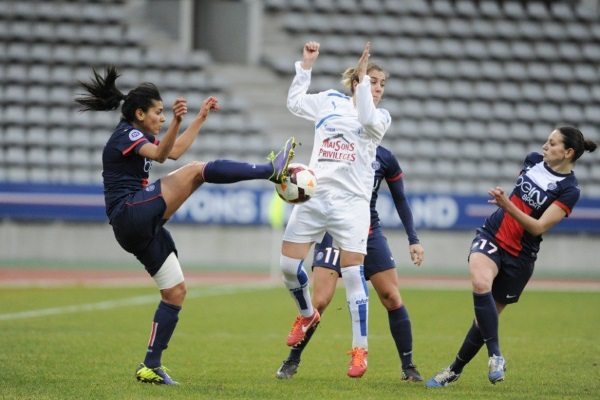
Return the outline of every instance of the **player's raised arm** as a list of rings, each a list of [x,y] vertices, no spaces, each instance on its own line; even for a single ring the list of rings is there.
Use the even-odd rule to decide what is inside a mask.
[[[172,150],[168,157],[172,159],[177,159],[188,150],[196,138],[203,124],[208,117],[211,111],[218,111],[219,109],[218,100],[214,97],[210,96],[204,100],[198,113],[185,131],[178,137]]]

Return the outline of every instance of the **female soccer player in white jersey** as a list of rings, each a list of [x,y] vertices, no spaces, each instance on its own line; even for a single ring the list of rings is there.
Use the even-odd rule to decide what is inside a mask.
[[[585,151],[593,152],[597,146],[593,141],[585,139],[582,133],[574,127],[562,126],[552,131],[542,149],[542,154],[530,153],[526,158],[515,187],[509,197],[500,186],[487,191],[492,198],[489,202],[499,207],[485,222],[483,226],[479,228],[470,248],[469,265],[473,294],[475,318],[453,363],[425,383],[429,387],[445,387],[458,379],[464,367],[477,353],[485,343],[488,351],[488,378],[492,384],[505,380],[506,363],[500,350],[498,330],[498,316],[508,304],[516,303],[533,273],[536,260],[543,234],[564,218],[570,215],[580,195],[580,189],[573,171],[574,164]]]
[[[308,202],[294,207],[284,234],[280,264],[285,284],[295,302],[299,312],[287,339],[287,346],[296,346],[304,340],[307,330],[319,323],[320,315],[311,303],[308,276],[303,264],[312,244],[322,239],[326,231],[333,237],[334,245],[340,249],[340,263],[352,324],[352,358],[348,373],[349,377],[360,377],[366,372],[368,348],[367,344],[368,292],[363,270],[370,222],[370,203],[374,173],[376,149],[391,124],[391,118],[387,111],[376,107],[384,91],[386,74],[380,66],[369,62],[370,43],[367,43],[356,67],[347,69],[343,75],[343,82],[352,94],[351,98],[333,89],[315,94],[306,94],[310,84],[312,67],[318,57],[320,46],[318,42],[307,42],[303,49],[303,59],[295,64],[296,73],[288,93],[287,106],[292,113],[313,122],[315,126],[314,144],[309,165],[315,172],[319,185],[315,196]]]
[[[380,218],[376,207],[380,189],[384,181],[387,183],[396,209],[409,240],[409,254],[415,265],[419,266],[423,262],[424,250],[419,241],[415,227],[412,212],[405,194],[403,172],[393,152],[379,145],[376,152],[375,174],[370,205],[371,217],[367,246],[367,254],[364,261],[364,274],[366,279],[370,280],[382,304],[387,311],[390,332],[395,343],[402,369],[401,379],[410,382],[422,382],[422,378],[413,362],[412,326],[408,312],[398,288],[398,276],[393,255],[380,223]],[[315,244],[312,270],[313,286],[312,304],[322,316],[333,298],[338,280],[341,275],[339,263],[339,250],[333,247],[331,235],[327,234],[321,242]],[[301,355],[316,331],[316,327],[312,327],[306,333],[304,341],[291,348],[288,356],[276,373],[278,379],[290,379],[296,373],[301,361]]]

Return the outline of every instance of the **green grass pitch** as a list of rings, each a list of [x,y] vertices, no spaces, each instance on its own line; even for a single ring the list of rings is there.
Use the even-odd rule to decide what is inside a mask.
[[[484,350],[469,364],[458,382],[445,389],[428,389],[422,384],[407,383],[400,380],[399,360],[388,329],[387,317],[375,294],[371,291],[369,335],[369,369],[363,378],[354,380],[346,377],[351,343],[350,325],[343,288],[339,289],[310,345],[305,352],[298,372],[292,380],[283,381],[275,379],[275,372],[289,352],[284,340],[297,311],[282,284],[278,286],[247,287],[191,286],[169,349],[163,354],[163,362],[182,385],[176,388],[137,383],[133,372],[143,358],[158,295],[154,288],[3,288],[0,292],[0,363],[1,367],[0,399],[379,399],[598,399],[600,395],[600,346],[597,339],[600,326],[600,293],[526,291],[519,304],[507,308],[500,321],[501,344],[508,368],[505,382],[492,386],[487,380],[487,358]],[[414,360],[426,380],[452,361],[470,324],[473,315],[469,291],[404,289],[402,294],[413,324]]]

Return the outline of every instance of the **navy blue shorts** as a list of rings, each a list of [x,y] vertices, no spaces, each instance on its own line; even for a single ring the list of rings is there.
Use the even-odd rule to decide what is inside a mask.
[[[364,274],[366,279],[369,280],[371,276],[379,272],[396,268],[395,263],[386,238],[383,234],[381,227],[376,227],[368,237],[367,248],[367,254],[364,261]],[[339,249],[332,247],[332,237],[326,233],[321,243],[316,243],[314,249],[313,268],[316,266],[336,270],[341,277],[339,259]]]
[[[161,184],[159,180],[129,196],[111,216],[110,224],[112,225],[115,237],[123,249],[135,255],[151,276],[156,274],[168,256],[173,252],[177,253],[176,247],[171,235],[163,226],[167,222],[162,218],[166,209],[166,204],[161,194]]]
[[[518,302],[519,299],[534,271],[534,262],[525,260],[515,256],[502,249],[491,235],[484,231],[478,229],[477,234],[471,245],[470,254],[475,253],[481,253],[492,259],[497,266],[499,271],[492,285],[492,291],[495,301],[501,304],[510,304]]]

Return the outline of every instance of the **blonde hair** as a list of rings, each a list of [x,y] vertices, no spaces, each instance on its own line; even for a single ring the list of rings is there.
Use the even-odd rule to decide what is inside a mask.
[[[344,87],[349,88],[351,93],[354,94],[354,89],[353,82],[355,81],[359,82],[358,74],[356,71],[356,67],[349,67],[342,73],[342,77],[341,82],[344,86]],[[367,68],[367,75],[373,70],[381,72],[385,74],[386,78],[389,76],[382,66],[376,63],[368,63]]]

